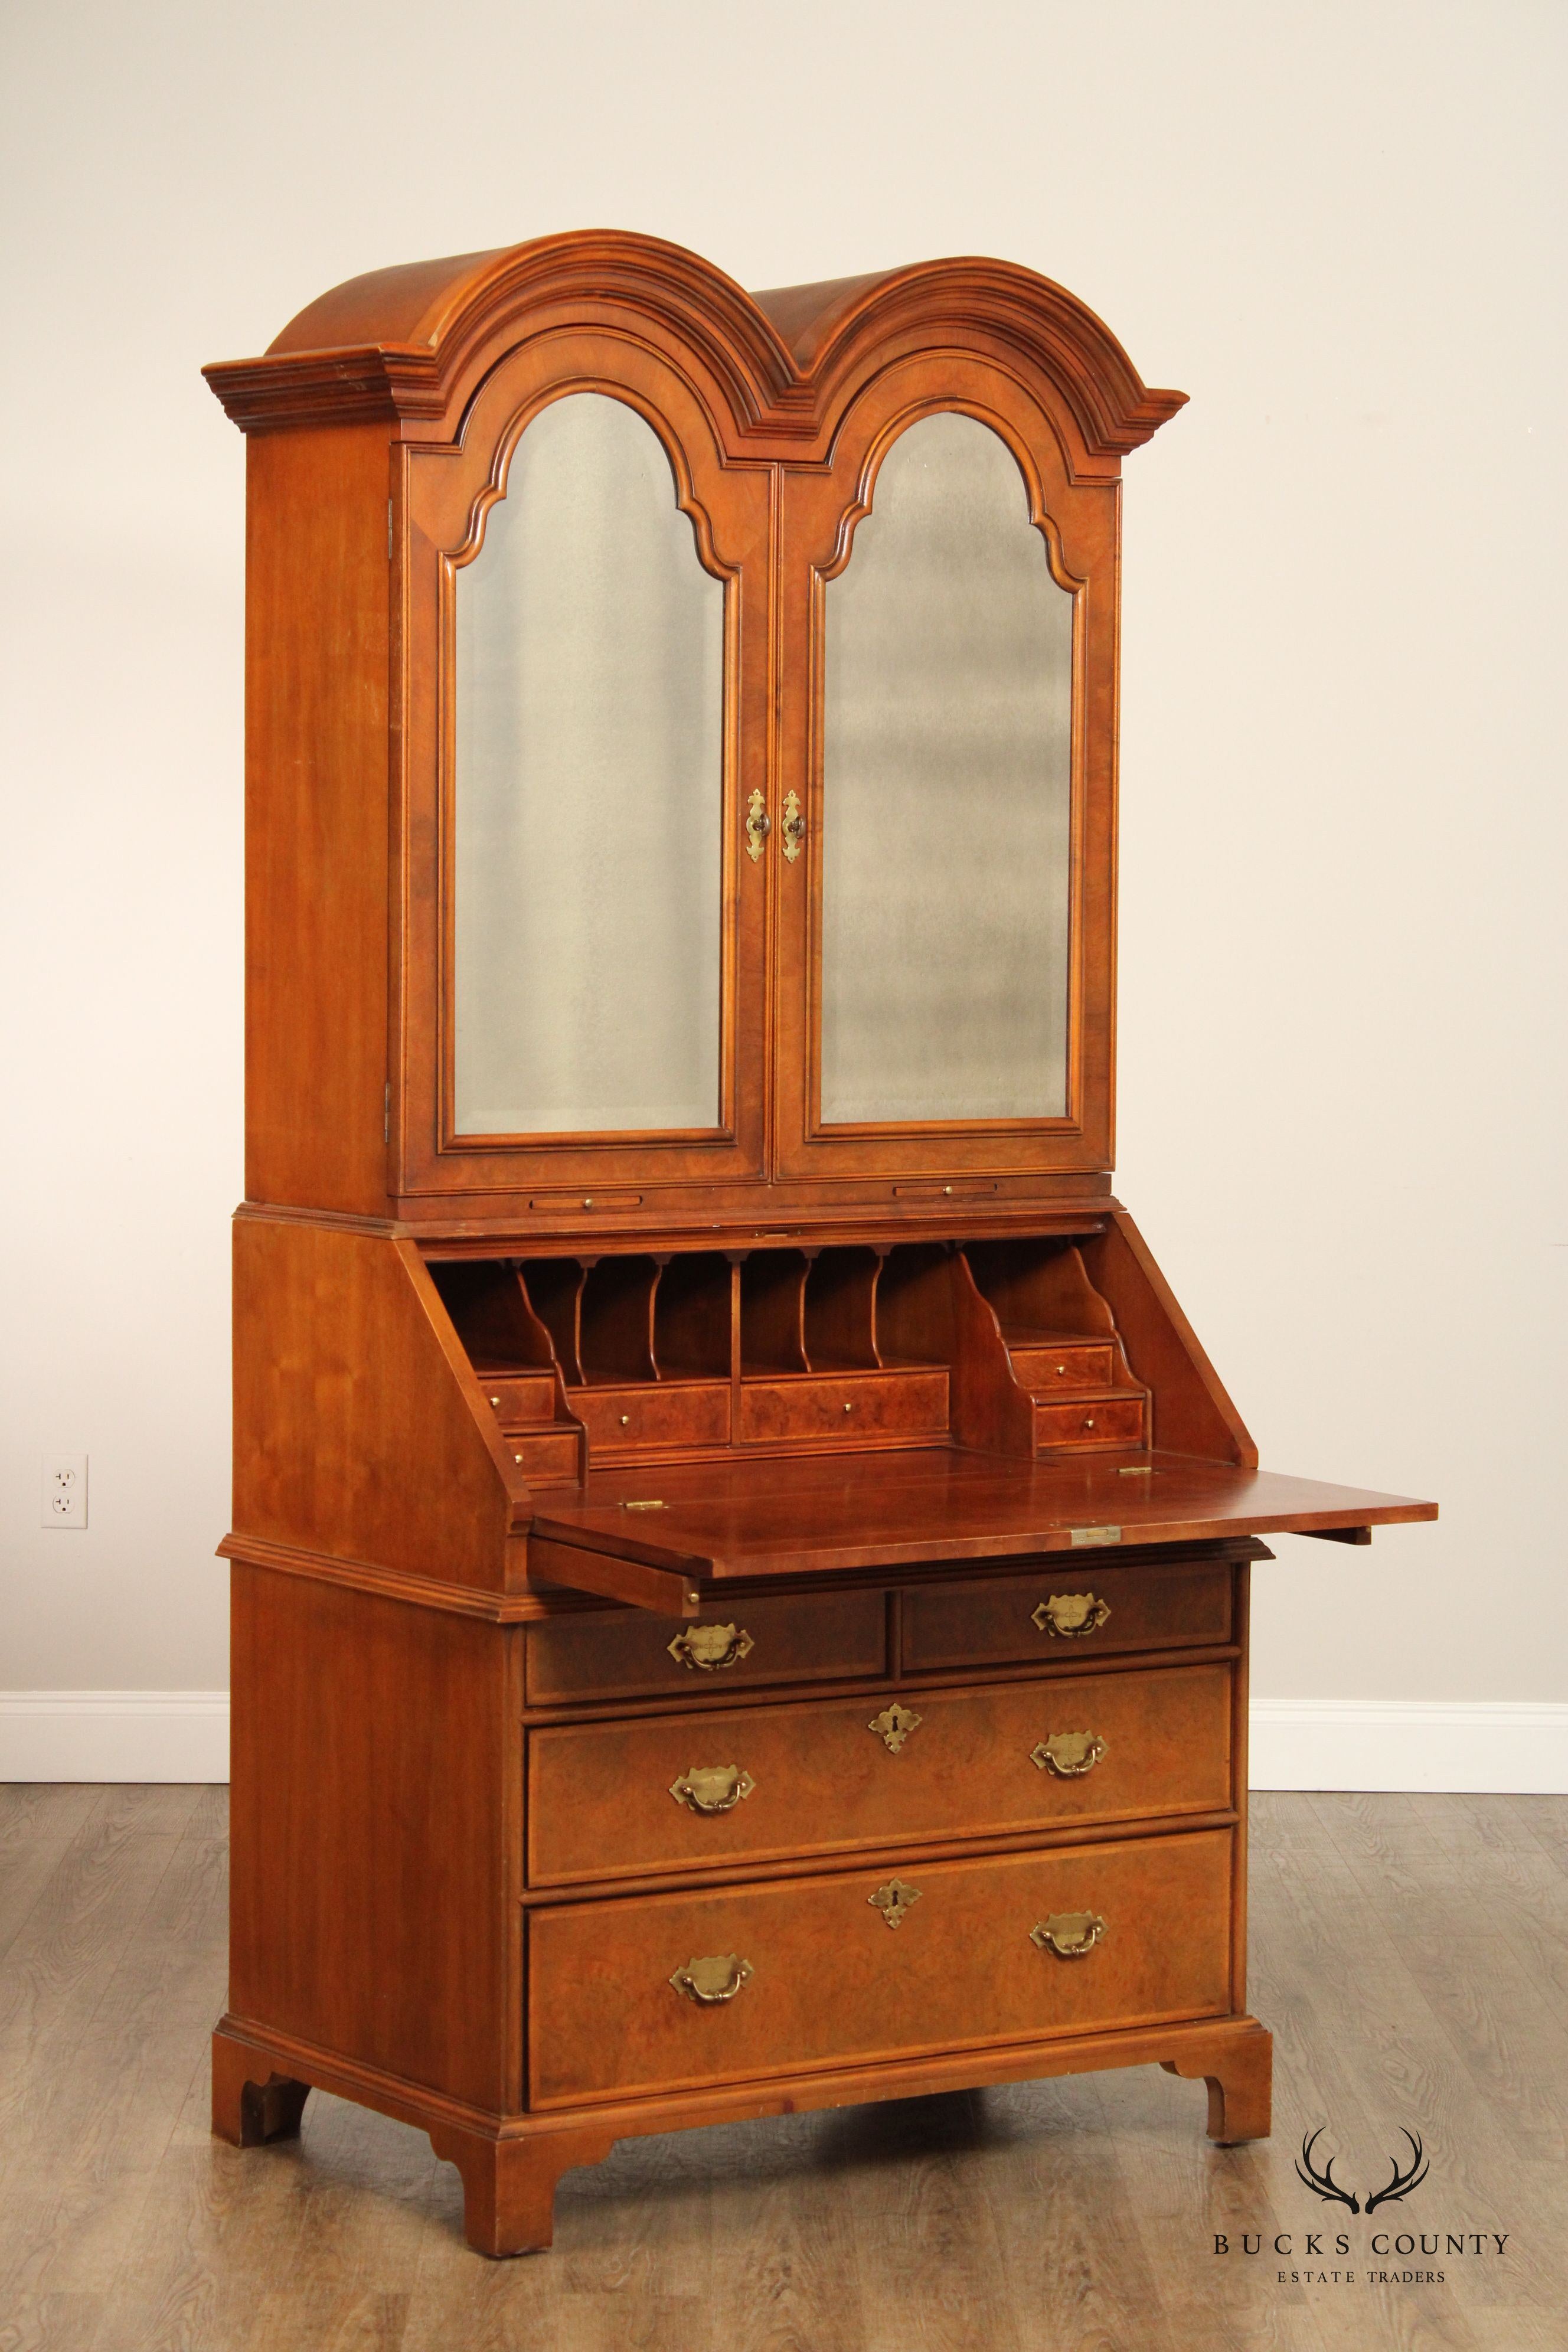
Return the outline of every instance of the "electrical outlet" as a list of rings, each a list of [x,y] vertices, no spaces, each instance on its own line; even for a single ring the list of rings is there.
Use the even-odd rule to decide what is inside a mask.
[[[46,1457],[42,1465],[42,1525],[47,1528],[85,1528],[88,1523],[88,1456],[84,1454],[58,1454]]]

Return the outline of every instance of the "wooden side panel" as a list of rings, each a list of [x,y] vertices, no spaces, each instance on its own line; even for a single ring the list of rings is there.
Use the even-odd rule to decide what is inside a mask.
[[[388,455],[384,425],[253,436],[248,443],[247,718],[247,1197],[377,1215],[386,1213],[385,1088],[388,1074]]]
[[[404,1241],[296,1220],[241,1214],[235,1225],[235,1527],[237,1533],[470,1586],[504,1589],[510,1529],[527,1492],[417,1253]]]
[[[237,1563],[233,1577],[231,2012],[495,2112],[515,2111],[521,2101],[521,1930],[517,1924],[521,1769],[512,1653],[520,1631]]]
[[[1258,1467],[1258,1449],[1129,1214],[1119,1208],[1105,1231],[1079,1244],[1089,1278],[1110,1307],[1131,1371],[1152,1391],[1152,1432],[1145,1442],[1160,1450],[1227,1462],[1250,1469]]]

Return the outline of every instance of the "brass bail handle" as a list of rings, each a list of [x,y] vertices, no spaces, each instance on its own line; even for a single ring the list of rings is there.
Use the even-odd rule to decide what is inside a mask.
[[[754,1645],[748,1631],[734,1624],[695,1623],[684,1627],[668,1644],[668,1653],[676,1662],[696,1671],[715,1672],[731,1668],[745,1658]]]
[[[1085,1637],[1098,1631],[1108,1620],[1111,1612],[1109,1604],[1092,1592],[1051,1594],[1031,1612],[1033,1622],[1041,1632],[1066,1638]]]
[[[1100,1736],[1090,1731],[1071,1732],[1064,1731],[1050,1734],[1031,1751],[1031,1759],[1038,1769],[1048,1771],[1056,1777],[1080,1777],[1090,1771],[1106,1752],[1106,1742]]]
[[[1049,1916],[1030,1931],[1030,1939],[1041,1950],[1048,1950],[1059,1958],[1071,1959],[1087,1956],[1106,1933],[1106,1922],[1102,1916],[1088,1912]]]
[[[673,1972],[668,1981],[679,1994],[701,2006],[718,2005],[734,2000],[754,1973],[750,1963],[735,1954],[694,1958]]]
[[[741,1768],[733,1765],[720,1767],[690,1767],[670,1785],[669,1794],[696,1814],[710,1815],[727,1812],[753,1792],[756,1785],[752,1776]]]

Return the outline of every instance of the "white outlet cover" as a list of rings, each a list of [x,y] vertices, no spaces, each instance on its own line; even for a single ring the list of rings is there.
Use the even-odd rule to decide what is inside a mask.
[[[88,1524],[88,1456],[84,1454],[58,1454],[45,1456],[42,1465],[41,1522],[44,1528],[84,1529]]]

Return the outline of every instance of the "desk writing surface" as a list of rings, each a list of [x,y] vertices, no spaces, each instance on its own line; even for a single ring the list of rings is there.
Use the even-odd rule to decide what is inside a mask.
[[[1355,1489],[1168,1454],[1024,1461],[946,1447],[837,1457],[813,1455],[680,1464],[595,1474],[584,1489],[547,1489],[534,1494],[532,1535],[705,1580],[794,1574],[949,1559],[990,1559],[1039,1553],[1400,1523],[1436,1517],[1435,1503]]]

